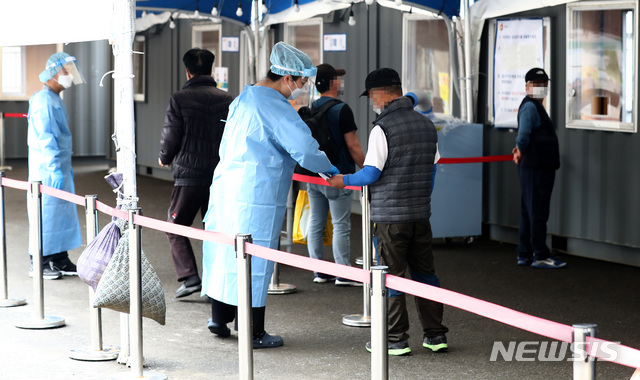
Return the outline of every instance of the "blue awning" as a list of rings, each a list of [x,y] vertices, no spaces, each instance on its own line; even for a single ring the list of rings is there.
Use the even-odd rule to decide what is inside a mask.
[[[238,21],[246,25],[251,23],[251,14],[252,0],[138,0],[136,3],[139,17],[142,10],[152,11],[187,12],[194,12],[198,7],[198,11],[203,14],[210,14],[215,4],[221,17]],[[460,0],[406,0],[402,3],[406,5],[412,4],[422,8],[427,8],[438,14],[445,15],[450,18],[459,15],[460,7]],[[282,12],[294,6],[294,0],[265,0],[266,6],[270,13],[274,14]],[[317,2],[323,0],[299,0],[299,5]],[[241,16],[237,16],[236,12],[240,5],[243,11]],[[344,2],[344,6],[350,4],[350,2]]]

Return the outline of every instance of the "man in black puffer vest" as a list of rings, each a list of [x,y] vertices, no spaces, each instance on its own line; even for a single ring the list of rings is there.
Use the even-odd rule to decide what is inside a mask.
[[[199,210],[203,218],[208,208],[209,190],[212,180],[214,170],[219,161],[218,153],[229,105],[233,101],[233,96],[217,88],[217,84],[211,75],[215,57],[209,50],[194,48],[184,53],[183,60],[186,67],[187,80],[182,89],[173,94],[168,103],[160,145],[159,164],[164,167],[172,165],[175,182],[168,212],[168,222],[190,226]],[[192,247],[187,237],[167,233],[178,281],[183,283],[176,292],[176,299],[201,291],[201,281]]]
[[[519,243],[517,247],[518,258],[517,264],[523,266],[529,265],[535,268],[565,268],[566,263],[553,257],[546,244],[547,224],[549,213],[551,194],[554,186],[555,172],[560,166],[558,140],[552,123],[543,105],[543,100],[547,96],[549,79],[545,71],[540,68],[533,68],[526,73],[525,78],[527,96],[523,99],[518,112],[518,134],[516,140],[516,146],[513,150],[513,160],[518,166],[521,188],[521,215],[519,229]]]
[[[378,240],[379,263],[388,267],[388,274],[404,276],[408,273],[413,280],[435,286],[441,285],[435,271],[432,247],[432,233],[429,221],[433,170],[437,157],[437,133],[434,124],[426,117],[413,109],[413,100],[402,95],[401,81],[397,72],[389,68],[381,68],[370,73],[365,82],[366,91],[362,95],[367,95],[372,102],[374,111],[379,114],[370,135],[363,169],[352,175],[337,175],[327,180],[331,185],[338,188],[369,185],[371,204],[371,221],[375,223],[374,233]],[[408,341],[409,319],[404,293],[390,289],[388,297],[388,355],[404,355],[411,352]],[[423,347],[436,352],[448,349],[445,333],[449,331],[442,323],[444,305],[415,296],[415,300],[423,330]],[[367,342],[366,348],[371,351],[371,345]]]

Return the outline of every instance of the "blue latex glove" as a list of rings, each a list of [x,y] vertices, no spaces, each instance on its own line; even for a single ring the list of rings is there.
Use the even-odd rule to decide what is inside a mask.
[[[50,187],[57,189],[62,189],[63,187],[64,181],[64,177],[61,171],[59,170],[55,170],[57,171],[52,172],[50,176]]]
[[[331,177],[337,174],[340,174],[339,170],[333,165],[331,165],[331,169],[329,171],[322,173],[329,177]]]

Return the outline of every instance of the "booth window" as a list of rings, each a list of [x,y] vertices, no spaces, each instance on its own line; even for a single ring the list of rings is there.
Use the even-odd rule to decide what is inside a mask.
[[[298,22],[286,23],[285,27],[284,42],[289,44],[306,53],[310,58],[314,66],[319,65],[323,61],[322,50],[323,33],[322,28],[323,22],[322,18],[314,18]],[[306,94],[299,97],[293,102],[295,107],[309,104],[309,95],[311,95],[314,99],[317,94]]]
[[[132,49],[134,53],[132,56],[133,62],[133,72],[134,76],[133,80],[134,96],[134,101],[145,101],[146,77],[145,59],[146,53],[146,40],[145,36],[136,36],[133,42]]]
[[[613,131],[637,132],[637,109],[636,105],[638,86],[637,68],[638,46],[638,28],[637,11],[638,5],[636,1],[609,1],[605,2],[589,2],[567,5],[568,12],[567,55],[567,128],[576,128]]]
[[[214,67],[221,67],[221,25],[216,24],[214,25],[195,25],[192,30],[192,46],[209,50],[215,55]]]
[[[42,88],[42,84],[39,80],[39,75],[45,67],[48,58],[53,54],[60,50],[58,45],[53,44],[51,45],[17,46],[13,47],[0,47],[0,100],[28,100],[32,94],[38,91]]]
[[[404,14],[403,27],[404,32],[402,81],[405,92],[412,92],[418,96],[419,102],[424,96],[429,99],[435,113],[451,114],[452,94],[452,83],[451,62],[449,38],[449,31],[447,25],[443,19],[429,16],[410,14]]]

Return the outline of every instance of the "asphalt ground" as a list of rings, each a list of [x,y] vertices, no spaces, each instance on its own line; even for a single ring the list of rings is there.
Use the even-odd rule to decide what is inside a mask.
[[[562,256],[569,264],[565,269],[547,270],[516,266],[515,246],[480,238],[469,244],[458,238],[448,243],[439,238],[434,245],[437,271],[443,287],[539,317],[565,324],[596,323],[600,338],[640,349],[640,268],[566,255]],[[6,228],[9,298],[26,298],[27,306],[0,308],[0,379],[102,379],[131,370],[116,361],[82,361],[70,359],[69,350],[90,348],[90,332],[88,286],[75,276],[44,282],[45,315],[65,318],[66,325],[57,329],[19,329],[15,325],[36,315],[33,299],[33,280],[28,277],[28,229],[25,191],[6,188]],[[285,343],[282,348],[254,350],[254,379],[366,379],[371,377],[370,355],[363,346],[370,340],[370,329],[343,325],[342,316],[363,313],[363,290],[358,288],[312,283],[312,273],[296,268],[280,266],[280,282],[296,285],[297,292],[284,295],[269,295],[267,303],[266,329],[269,333],[282,335]],[[572,379],[572,365],[569,352],[556,361],[539,360],[536,348],[549,345],[552,340],[456,308],[445,306],[445,323],[449,328],[449,350],[444,353],[430,353],[421,346],[422,336],[414,306],[409,299],[411,356],[389,357],[389,379]],[[166,296],[168,321],[164,327],[149,319],[143,320],[145,370],[166,375],[170,379],[238,379],[237,332],[225,339],[216,337],[206,329],[211,306],[197,294],[176,301],[173,296],[180,284],[176,280],[165,233],[144,228],[142,232],[143,251],[160,276]],[[111,164],[103,159],[74,159],[77,195],[98,194],[100,201],[115,207],[115,196],[103,178]],[[145,215],[164,221],[173,183],[139,175],[137,180],[139,204]],[[102,312],[103,345],[120,346],[120,314],[105,308]],[[635,369],[599,360],[596,367],[598,379],[630,379]],[[524,344],[530,352],[523,356],[527,361],[507,360],[502,356],[490,361],[494,345]],[[361,223],[359,215],[352,215],[352,262],[361,255]],[[26,160],[7,160],[14,169],[6,172],[8,178],[27,180]],[[292,252],[307,256],[306,246],[294,244]],[[69,252],[75,263],[84,247]],[[200,261],[202,245],[197,241],[192,243]],[[111,218],[101,214],[99,226],[104,226]],[[84,234],[84,211],[78,208],[80,219]],[[325,248],[325,258],[332,259],[329,248]]]

